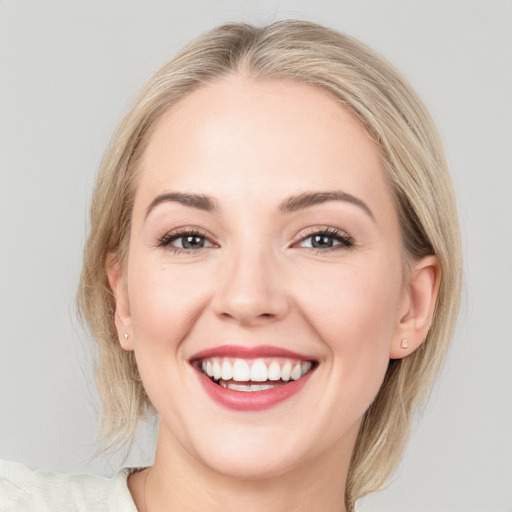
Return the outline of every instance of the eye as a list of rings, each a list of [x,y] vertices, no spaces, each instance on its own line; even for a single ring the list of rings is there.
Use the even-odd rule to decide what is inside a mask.
[[[324,250],[324,251],[348,248],[354,247],[354,242],[352,238],[336,228],[329,228],[323,230],[314,232],[302,238],[295,246],[314,249],[320,251]]]
[[[189,250],[190,249],[197,249],[205,247],[210,247],[213,245],[205,237],[198,235],[182,235],[173,239],[169,244],[175,247]]]
[[[189,252],[205,248],[209,248],[217,246],[204,234],[195,230],[191,231],[172,232],[165,235],[158,241],[158,246],[167,248],[176,252]]]

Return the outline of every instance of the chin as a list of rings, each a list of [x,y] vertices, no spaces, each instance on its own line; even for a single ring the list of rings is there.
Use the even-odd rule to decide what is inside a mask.
[[[290,439],[288,429],[281,428],[282,432],[268,432],[266,428],[259,432],[234,432],[230,429],[217,435],[210,432],[207,443],[199,443],[196,447],[194,457],[202,464],[223,477],[240,480],[255,480],[270,479],[284,474],[297,468],[306,456],[305,443],[297,439]]]
[[[218,456],[210,461],[205,461],[210,469],[223,477],[238,480],[252,481],[272,479],[283,475],[292,471],[298,467],[300,461],[295,457],[287,457],[282,454],[274,452],[274,456],[267,457],[268,454],[249,454],[225,456],[224,455]]]

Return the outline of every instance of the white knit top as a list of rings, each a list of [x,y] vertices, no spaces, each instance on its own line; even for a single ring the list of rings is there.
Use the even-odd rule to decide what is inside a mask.
[[[89,475],[69,475],[45,471],[34,471],[21,464],[0,460],[0,512],[51,512],[138,512],[127,486],[127,479],[132,470],[128,469],[122,469],[111,479],[99,476]]]

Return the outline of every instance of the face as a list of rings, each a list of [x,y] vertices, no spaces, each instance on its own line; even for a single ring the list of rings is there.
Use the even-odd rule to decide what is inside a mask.
[[[234,76],[200,88],[178,104],[160,120],[144,154],[137,181],[127,264],[118,276],[111,270],[109,276],[117,295],[117,329],[130,335],[123,348],[134,350],[145,389],[161,419],[160,443],[171,451],[225,475],[252,477],[272,476],[350,456],[362,415],[377,394],[389,362],[391,347],[397,343],[407,298],[403,285],[398,218],[376,146],[361,125],[330,94],[308,85],[278,80],[256,80]]]

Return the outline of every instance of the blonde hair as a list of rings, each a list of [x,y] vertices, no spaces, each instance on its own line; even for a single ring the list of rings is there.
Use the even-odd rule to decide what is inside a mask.
[[[91,229],[86,245],[78,298],[79,309],[99,347],[96,376],[103,409],[100,429],[112,445],[132,438],[138,421],[150,404],[141,382],[133,354],[121,349],[114,324],[114,297],[108,284],[105,263],[109,254],[114,254],[122,265],[126,255],[138,162],[157,122],[168,109],[196,89],[211,81],[238,72],[257,78],[274,78],[304,82],[328,91],[353,113],[378,144],[395,199],[401,225],[404,262],[434,253],[440,262],[442,277],[434,317],[426,340],[419,349],[404,359],[391,360],[381,389],[364,416],[352,458],[345,491],[347,508],[351,511],[358,498],[383,486],[395,470],[404,449],[413,412],[422,404],[443,361],[454,329],[461,291],[461,256],[457,215],[451,182],[436,130],[422,103],[408,84],[388,62],[359,42],[336,31],[308,22],[289,20],[261,28],[241,23],[225,24],[199,37],[153,75],[136,99],[116,131],[104,158],[91,203]]]

